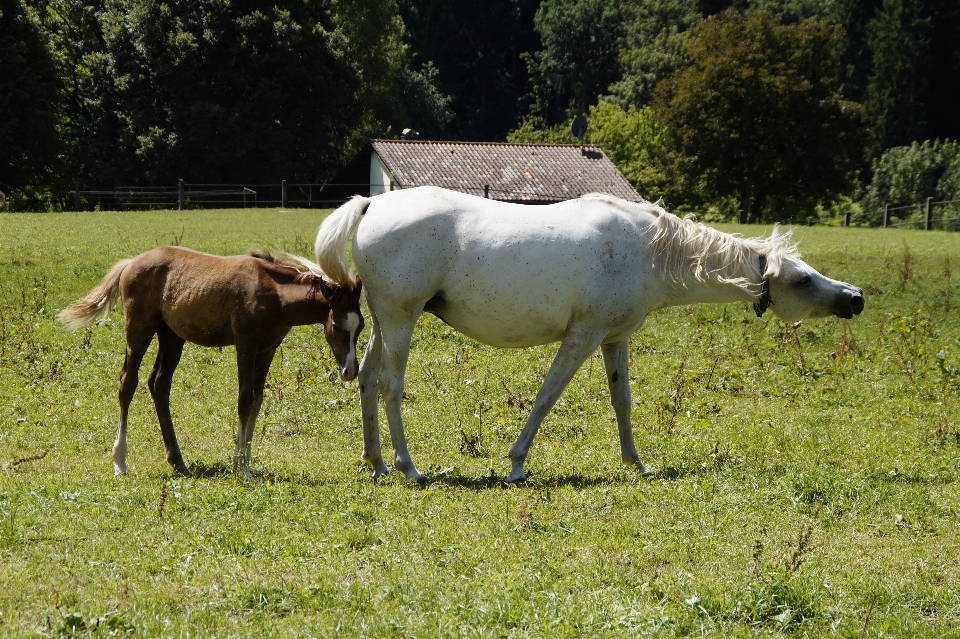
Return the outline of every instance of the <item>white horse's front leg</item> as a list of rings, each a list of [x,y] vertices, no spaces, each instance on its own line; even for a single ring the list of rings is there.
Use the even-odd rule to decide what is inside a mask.
[[[379,383],[382,365],[382,339],[375,313],[371,310],[371,334],[359,368],[358,381],[361,409],[363,440],[362,459],[372,464],[374,469],[373,479],[386,475],[391,472],[382,459],[378,415]]]
[[[508,455],[512,461],[512,471],[504,480],[507,484],[521,481],[525,478],[524,463],[530,446],[543,420],[583,362],[595,351],[602,341],[604,334],[600,332],[584,333],[569,332],[562,342],[543,383],[537,394],[533,409],[521,433],[509,451]]]
[[[611,402],[615,411],[618,427],[622,462],[626,465],[635,466],[640,473],[645,476],[651,473],[639,459],[633,435],[630,413],[631,404],[630,399],[629,376],[629,341],[625,339],[616,343],[602,345],[601,349],[611,397]]]
[[[407,479],[416,479],[422,486],[428,480],[415,466],[408,451],[401,413],[401,403],[404,385],[405,370],[407,365],[412,334],[418,312],[414,316],[412,321],[407,321],[389,328],[383,324],[381,319],[380,331],[382,339],[382,360],[383,364],[380,377],[380,391],[383,396],[394,455],[394,466],[405,474]]]

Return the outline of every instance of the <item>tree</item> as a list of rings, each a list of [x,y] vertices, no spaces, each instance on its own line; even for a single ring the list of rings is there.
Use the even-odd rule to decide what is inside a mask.
[[[422,136],[478,140],[500,140],[525,114],[527,107],[526,97],[527,71],[521,55],[537,46],[533,25],[533,14],[540,0],[475,0],[452,2],[444,0],[400,0],[400,9],[408,34],[407,39],[411,49],[411,69],[430,74],[439,92],[449,97],[449,109],[456,115],[439,131],[420,130]]]
[[[11,190],[31,186],[48,186],[56,167],[60,145],[56,128],[58,115],[56,109],[60,96],[60,83],[53,60],[36,25],[30,18],[21,0],[0,0],[0,187],[9,194]]]
[[[924,102],[929,92],[932,24],[929,15],[924,15],[922,0],[884,0],[882,8],[871,21],[868,28],[872,52],[872,67],[864,100],[864,114],[875,133],[881,149],[906,144],[926,136],[929,130],[929,122]]]
[[[641,106],[647,103],[657,82],[688,63],[684,48],[690,29],[701,17],[696,0],[654,0],[641,3],[628,3],[623,6],[624,22],[623,48],[619,52],[622,77],[608,87],[609,99],[626,109],[631,105]]]
[[[744,17],[732,9],[706,19],[694,28],[686,51],[692,63],[657,85],[651,105],[657,120],[669,134],[678,154],[674,169],[691,184],[701,180],[709,195],[717,198],[736,197],[743,216],[753,218],[765,213],[776,217],[829,200],[852,189],[852,165],[864,152],[865,135],[857,120],[859,105],[841,99],[838,86],[836,45],[843,32],[825,21],[805,20],[783,26],[767,11]]]
[[[900,206],[922,202],[929,196],[938,201],[954,200],[960,198],[960,143],[948,140],[926,141],[920,143],[914,141],[911,145],[891,148],[885,152],[874,162],[872,179],[867,189],[863,202],[864,208],[869,211],[880,210],[885,204]]]
[[[550,125],[568,120],[578,114],[586,113],[589,106],[597,102],[599,96],[606,93],[609,86],[621,77],[618,58],[623,42],[624,32],[621,5],[618,0],[544,0],[535,15],[534,24],[541,37],[543,49],[526,57],[531,79],[533,99],[531,110],[539,125]]]
[[[406,126],[430,128],[450,118],[444,97],[435,91],[430,70],[410,70],[403,26],[395,0],[286,0],[268,6],[251,0],[162,3],[155,0],[115,0],[98,4],[98,0],[33,0],[56,54],[67,93],[61,125],[71,143],[68,153],[71,174],[91,184],[171,184],[181,177],[193,182],[274,182],[285,178],[310,182],[328,180],[370,137],[397,134]]]

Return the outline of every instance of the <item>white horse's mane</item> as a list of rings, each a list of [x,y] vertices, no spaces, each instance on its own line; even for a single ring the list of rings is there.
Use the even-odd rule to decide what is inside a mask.
[[[800,258],[796,243],[791,240],[792,231],[780,234],[778,224],[770,237],[745,238],[737,234],[724,233],[698,222],[691,216],[679,217],[668,212],[656,203],[646,202],[634,203],[602,194],[589,194],[583,197],[605,197],[623,206],[653,215],[657,219],[650,228],[654,234],[651,245],[661,276],[670,281],[682,283],[691,276],[698,281],[714,281],[739,287],[753,296],[758,294],[759,279],[779,276],[784,258]],[[761,255],[766,256],[766,271],[759,274],[757,258]]]

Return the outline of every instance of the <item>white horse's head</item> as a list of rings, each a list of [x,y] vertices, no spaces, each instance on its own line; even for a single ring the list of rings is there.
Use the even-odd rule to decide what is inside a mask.
[[[826,277],[794,255],[784,254],[769,262],[763,257],[763,282],[761,296],[754,308],[759,316],[769,307],[783,321],[793,322],[808,318],[825,317],[833,315],[848,319],[864,311],[864,301],[862,289],[847,283]],[[771,240],[775,240],[779,234],[779,226],[776,225]]]

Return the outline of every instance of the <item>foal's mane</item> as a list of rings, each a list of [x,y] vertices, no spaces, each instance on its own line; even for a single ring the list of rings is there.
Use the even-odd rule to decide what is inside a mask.
[[[712,281],[737,286],[753,296],[759,294],[759,280],[779,275],[784,257],[800,257],[796,243],[791,240],[792,232],[780,233],[778,226],[770,237],[745,238],[737,234],[724,233],[698,222],[691,215],[681,218],[650,202],[635,203],[597,194],[584,197],[601,197],[612,201],[620,207],[649,214],[657,218],[647,231],[654,233],[650,244],[661,275],[664,279],[682,284],[692,276],[697,282]],[[758,258],[762,255],[766,257],[766,270],[760,274]]]

